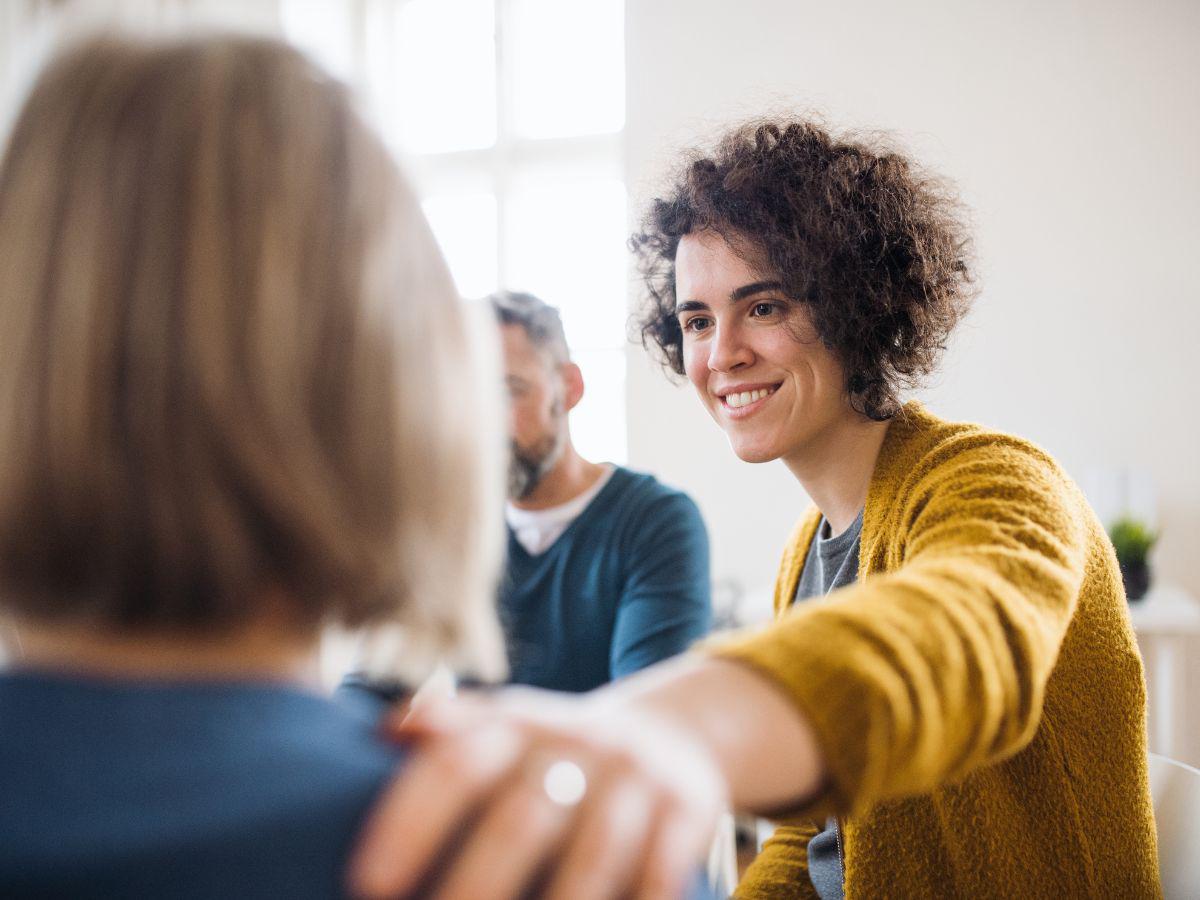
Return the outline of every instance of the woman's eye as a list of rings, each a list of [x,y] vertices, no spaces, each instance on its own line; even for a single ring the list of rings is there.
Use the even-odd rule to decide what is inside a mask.
[[[683,324],[683,330],[693,332],[701,331],[705,329],[709,326],[710,322],[708,317],[696,316],[686,320]]]
[[[764,317],[772,315],[777,311],[777,307],[775,303],[767,302],[761,302],[755,304],[752,309],[752,315],[756,317]]]

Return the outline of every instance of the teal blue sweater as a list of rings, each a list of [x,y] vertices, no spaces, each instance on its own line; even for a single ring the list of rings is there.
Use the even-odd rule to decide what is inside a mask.
[[[0,674],[0,897],[70,898],[77,900],[144,897],[201,900],[212,898],[335,898],[344,896],[344,865],[360,826],[377,794],[402,763],[402,751],[378,738],[374,723],[381,709],[354,696],[341,705],[284,684],[215,680],[155,681],[14,672]]]
[[[558,690],[583,692],[679,653],[710,629],[709,541],[699,512],[692,499],[659,483],[654,477],[618,467],[599,494],[546,552],[530,557],[509,529],[508,559],[499,599],[501,621],[505,628],[512,682]]]

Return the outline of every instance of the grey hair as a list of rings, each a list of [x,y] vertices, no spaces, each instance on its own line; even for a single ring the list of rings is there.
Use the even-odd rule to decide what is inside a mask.
[[[516,325],[522,328],[532,344],[547,355],[551,362],[558,364],[570,362],[570,354],[559,309],[547,303],[531,293],[508,291],[501,291],[489,295],[486,299],[496,315],[500,325]]]

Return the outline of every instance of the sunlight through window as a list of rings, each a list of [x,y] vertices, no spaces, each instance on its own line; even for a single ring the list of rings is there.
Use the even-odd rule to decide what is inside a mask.
[[[511,52],[513,80],[513,128],[518,135],[531,138],[562,137],[620,131],[624,123],[623,4],[617,0],[606,2],[568,3],[561,0],[513,0],[511,11],[511,39],[505,48]]]
[[[628,272],[626,203],[620,137],[624,124],[624,28],[622,0],[375,0],[351,3],[328,0],[283,0],[282,25],[292,41],[363,93],[365,108],[398,151],[423,199],[423,207],[463,296],[480,297],[500,287],[533,292],[561,308],[568,337],[587,382],[586,398],[571,418],[579,450],[591,458],[623,463],[627,455],[624,394]]]
[[[431,195],[423,201],[422,206],[462,295],[469,298],[480,297],[497,290],[498,282],[497,206],[495,196],[490,193]]]

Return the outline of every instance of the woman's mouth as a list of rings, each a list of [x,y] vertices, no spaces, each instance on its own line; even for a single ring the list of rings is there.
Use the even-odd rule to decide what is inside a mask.
[[[779,388],[777,384],[730,392],[726,394],[719,395],[723,407],[727,413],[740,417],[748,415],[754,411]]]

